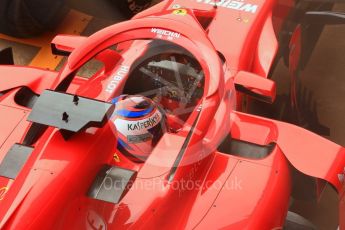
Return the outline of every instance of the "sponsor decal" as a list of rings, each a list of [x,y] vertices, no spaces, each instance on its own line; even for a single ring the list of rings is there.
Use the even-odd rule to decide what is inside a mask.
[[[151,32],[156,34],[158,39],[159,37],[160,39],[164,38],[167,38],[169,40],[177,39],[180,38],[181,34],[176,32],[174,32],[167,30],[155,28],[153,28],[152,27]]]
[[[249,21],[249,19],[247,18],[243,18],[239,17],[238,16],[237,21],[245,23],[248,23]]]
[[[8,187],[4,187],[0,188],[0,201],[3,200],[8,190]]]
[[[184,16],[188,14],[186,13],[188,13],[186,9],[177,9],[173,11],[173,14],[176,15]]]
[[[162,117],[161,112],[157,111],[149,117],[138,121],[124,120],[120,118],[118,118],[113,121],[115,125],[118,132],[127,137],[129,135],[138,135],[142,134],[147,133],[147,130],[152,128],[156,126],[161,121]]]
[[[241,11],[251,13],[256,13],[258,9],[258,5],[249,3],[243,0],[236,0],[238,1],[232,0],[196,0],[196,2],[201,3],[207,4],[211,5],[225,8],[233,10]]]
[[[146,134],[136,135],[128,135],[127,137],[127,141],[130,143],[139,143],[146,142],[153,139],[153,135],[150,133],[144,133]]]
[[[160,117],[159,113],[156,113],[154,116],[147,119],[143,121],[139,121],[135,123],[128,123],[127,125],[127,129],[130,131],[141,130],[145,129],[145,130],[153,127],[159,123],[160,121]]]
[[[114,91],[117,87],[123,78],[128,74],[129,70],[129,66],[121,65],[119,69],[116,72],[114,76],[112,76],[112,79],[108,84],[105,91],[109,93],[113,93]]]
[[[178,4],[176,4],[172,6],[172,9],[178,9],[182,7]]]

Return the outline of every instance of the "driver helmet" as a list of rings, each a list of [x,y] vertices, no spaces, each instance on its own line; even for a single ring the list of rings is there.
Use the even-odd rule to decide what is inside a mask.
[[[152,100],[143,96],[137,95],[122,95],[112,100],[112,103],[115,104],[115,109],[111,119],[114,123],[116,127],[118,135],[118,150],[132,161],[139,162],[144,162],[148,157],[166,130],[165,122],[166,120],[165,114],[161,108]]]

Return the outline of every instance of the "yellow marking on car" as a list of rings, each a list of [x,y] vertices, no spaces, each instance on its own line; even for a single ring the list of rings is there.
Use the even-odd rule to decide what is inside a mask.
[[[117,153],[114,153],[114,154],[113,158],[115,162],[119,163],[121,161],[120,158]]]
[[[187,10],[185,9],[177,9],[173,11],[173,14],[178,15],[184,16],[188,14]]]
[[[0,188],[0,201],[3,200],[3,199],[5,196],[9,188],[7,187],[4,187]]]

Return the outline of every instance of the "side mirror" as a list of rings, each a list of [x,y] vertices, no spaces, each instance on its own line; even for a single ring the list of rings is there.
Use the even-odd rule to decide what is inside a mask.
[[[252,73],[244,71],[239,71],[235,77],[234,81],[235,87],[237,91],[243,93],[252,97],[258,100],[263,101],[267,103],[272,103],[275,101],[276,95],[276,86],[275,82],[271,80]]]
[[[53,55],[69,56],[71,52],[81,45],[86,39],[87,38],[82,36],[66,35],[57,35],[53,40],[51,46]]]

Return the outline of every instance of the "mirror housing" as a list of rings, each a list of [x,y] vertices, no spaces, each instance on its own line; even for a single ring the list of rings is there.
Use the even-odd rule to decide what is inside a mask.
[[[258,100],[268,103],[272,103],[275,101],[276,95],[276,86],[275,82],[269,79],[260,76],[256,74],[244,71],[239,71],[236,75],[234,79],[235,89],[239,92],[243,93],[252,97]]]
[[[82,36],[68,35],[57,35],[53,40],[51,44],[52,53],[55,55],[66,56],[68,56],[78,47],[85,41],[87,37]]]

